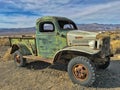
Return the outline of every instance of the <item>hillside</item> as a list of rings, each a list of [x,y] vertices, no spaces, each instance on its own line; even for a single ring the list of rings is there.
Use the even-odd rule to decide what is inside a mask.
[[[0,28],[0,35],[5,35],[18,34],[24,34],[22,33],[27,34],[34,34],[35,32],[35,27],[30,27],[28,28]]]
[[[116,30],[120,30],[120,24],[100,24],[95,23],[91,24],[77,24],[78,28],[81,30],[94,31],[103,31],[114,30],[118,29]]]
[[[95,23],[91,24],[77,24],[78,29],[82,30],[91,31],[103,31],[112,30],[116,30],[116,29],[120,30],[120,24],[100,24]],[[35,32],[35,27],[30,27],[26,28],[0,28],[0,35],[4,35],[15,34],[19,34],[17,33],[22,34],[24,33],[25,34],[30,34],[28,33],[34,34]]]

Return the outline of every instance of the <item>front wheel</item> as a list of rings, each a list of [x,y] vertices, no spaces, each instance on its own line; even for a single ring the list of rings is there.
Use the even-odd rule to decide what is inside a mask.
[[[94,83],[95,79],[95,75],[96,77],[95,72],[95,67],[92,63],[88,58],[81,56],[79,56],[74,58],[69,62],[68,67],[68,72],[69,76],[73,82],[74,83],[79,84],[85,86],[90,86]]]
[[[14,62],[16,66],[20,67],[24,67],[26,64],[26,59],[24,58],[23,57],[21,53],[17,50],[16,52],[15,50],[13,57],[14,55]]]

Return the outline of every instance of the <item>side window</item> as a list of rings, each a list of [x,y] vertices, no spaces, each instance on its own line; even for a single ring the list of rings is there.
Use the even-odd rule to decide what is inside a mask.
[[[40,32],[54,32],[55,28],[54,29],[54,24],[51,22],[42,22],[44,23],[40,23],[39,28],[40,26],[39,30],[40,28]]]

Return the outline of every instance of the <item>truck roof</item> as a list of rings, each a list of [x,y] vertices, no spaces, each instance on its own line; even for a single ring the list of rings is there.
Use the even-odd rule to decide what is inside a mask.
[[[43,16],[45,17],[38,18],[36,22],[37,23],[42,20],[46,20],[44,19],[48,20],[47,19],[60,20],[66,20],[73,21],[65,17],[52,16]]]

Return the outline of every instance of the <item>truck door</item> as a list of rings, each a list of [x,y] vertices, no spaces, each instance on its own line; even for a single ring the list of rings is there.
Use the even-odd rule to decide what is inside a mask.
[[[41,22],[39,25],[39,32],[36,33],[37,47],[39,57],[40,56],[48,58],[52,58],[55,53],[57,50],[58,49],[57,44],[56,36],[54,23],[50,21],[43,21],[45,22]]]

